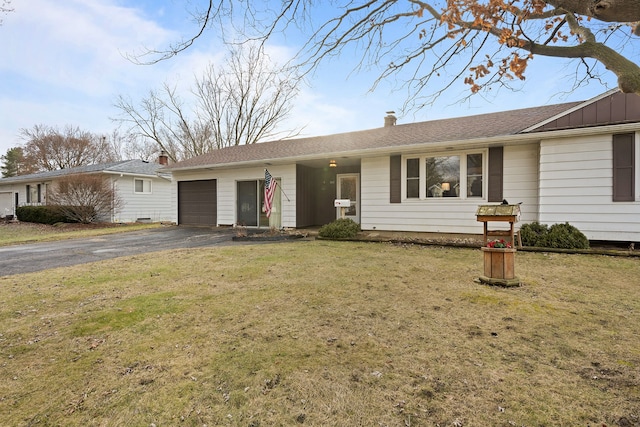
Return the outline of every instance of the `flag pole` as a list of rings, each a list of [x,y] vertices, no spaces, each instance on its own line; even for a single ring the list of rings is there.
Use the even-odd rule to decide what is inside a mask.
[[[276,180],[276,184],[280,190],[283,195],[284,195],[288,202],[290,202],[290,200],[287,195],[282,188],[281,185],[280,186]]]
[[[290,200],[289,198],[282,188],[281,185],[280,186],[275,178],[273,178],[276,186],[280,189],[281,193],[284,195],[288,202],[290,202]],[[265,167],[265,174],[269,172],[268,171]]]

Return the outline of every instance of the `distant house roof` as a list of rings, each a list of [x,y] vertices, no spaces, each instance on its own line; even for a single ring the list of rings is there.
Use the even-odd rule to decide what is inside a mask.
[[[105,173],[118,173],[134,175],[150,176],[157,175],[159,171],[163,166],[157,163],[152,163],[140,160],[127,160],[116,162],[97,164],[43,172],[0,179],[0,185],[11,183],[44,180],[49,180],[69,175],[78,174],[96,173],[100,172]]]
[[[618,123],[636,122],[640,120],[640,97],[633,94],[624,94],[615,89],[587,101],[573,102],[462,117],[398,125],[360,131],[313,137],[268,142],[223,148],[173,164],[167,169],[174,171],[262,162],[329,157],[348,153],[405,148],[415,145],[453,143],[529,134],[552,130],[579,128]]]

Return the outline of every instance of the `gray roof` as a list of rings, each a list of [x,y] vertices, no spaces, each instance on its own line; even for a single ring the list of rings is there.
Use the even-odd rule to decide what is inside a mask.
[[[96,173],[100,172],[105,173],[118,173],[136,175],[156,175],[163,166],[157,163],[152,163],[140,160],[126,160],[122,161],[98,164],[77,167],[43,172],[0,179],[0,185],[19,182],[49,180],[69,175],[76,174]]]
[[[581,102],[567,103],[455,118],[429,121],[323,136],[284,140],[223,148],[173,164],[168,169],[173,170],[188,169],[211,166],[217,166],[238,163],[277,160],[305,156],[329,156],[333,154],[353,151],[400,147],[421,144],[464,141],[481,138],[515,135],[530,127],[579,105]]]

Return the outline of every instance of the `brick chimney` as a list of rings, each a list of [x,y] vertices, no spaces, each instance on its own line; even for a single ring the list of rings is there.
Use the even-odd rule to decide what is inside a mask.
[[[167,166],[168,164],[168,157],[165,151],[161,151],[159,156],[158,158],[158,162],[160,165]]]
[[[388,127],[396,125],[397,119],[394,111],[388,111],[386,116],[384,118],[384,127]]]

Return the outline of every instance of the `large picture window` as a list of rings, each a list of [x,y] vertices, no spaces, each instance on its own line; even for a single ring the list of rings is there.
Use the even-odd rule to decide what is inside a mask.
[[[427,198],[434,197],[459,197],[460,189],[460,156],[448,156],[444,157],[427,157],[425,162],[426,170],[426,194]]]
[[[406,199],[457,198],[463,199],[470,198],[482,198],[484,194],[485,175],[485,156],[483,152],[475,152],[473,153],[461,153],[432,156],[425,156],[406,158],[404,163],[405,169],[405,191]]]

